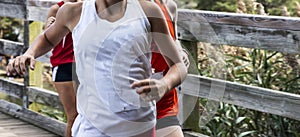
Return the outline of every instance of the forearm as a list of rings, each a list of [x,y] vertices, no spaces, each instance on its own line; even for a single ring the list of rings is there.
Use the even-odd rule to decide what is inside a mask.
[[[167,73],[162,79],[162,81],[164,81],[167,86],[167,92],[181,84],[183,82],[187,75],[187,69],[185,65],[183,64],[185,63],[180,62],[178,63],[176,63],[170,67]]]
[[[25,55],[29,55],[35,57],[33,58],[37,58],[45,54],[53,48],[53,45],[51,43],[47,42],[46,37],[45,39],[44,33],[43,33],[39,35],[33,43],[27,50],[24,54]]]

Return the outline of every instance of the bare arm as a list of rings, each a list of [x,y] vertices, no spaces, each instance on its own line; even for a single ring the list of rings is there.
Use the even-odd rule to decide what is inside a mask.
[[[46,22],[45,23],[45,27],[46,29],[49,28],[50,25],[54,23],[57,12],[59,8],[60,7],[56,4],[52,6],[51,6],[47,15]]]
[[[177,25],[178,14],[177,9],[177,4],[172,0],[166,0],[165,3],[169,11],[172,15],[174,24],[174,28],[176,37],[176,42],[175,40],[178,50],[179,50],[185,65],[188,68],[190,64],[190,62],[188,56],[189,53],[183,48],[179,40],[178,41]]]
[[[151,31],[153,39],[156,43],[160,51],[164,57],[166,61],[170,67],[168,72],[163,78],[158,81],[154,79],[149,79],[136,82],[131,87],[140,87],[136,92],[142,95],[147,94],[151,93],[155,89],[158,93],[158,97],[153,98],[148,100],[156,100],[161,98],[164,94],[180,84],[185,78],[187,74],[187,70],[176,47],[175,43],[170,34],[167,25],[166,21],[164,20],[164,16],[159,7],[150,2],[146,1],[140,1],[144,11],[146,14],[151,25]]]
[[[61,39],[68,33],[71,31],[70,27],[74,26],[77,22],[74,22],[74,18],[77,19],[76,17],[72,16],[70,18],[70,15],[80,15],[80,13],[74,13],[73,7],[70,3],[70,5],[66,5],[58,10],[57,16],[57,20],[47,29],[41,34],[37,37],[33,43],[23,55],[17,57],[8,64],[7,69],[7,73],[10,75],[20,74],[21,75],[25,75],[25,71],[27,66],[30,65],[30,69],[34,69],[35,61],[36,58],[46,53],[51,50],[54,46],[58,44]]]

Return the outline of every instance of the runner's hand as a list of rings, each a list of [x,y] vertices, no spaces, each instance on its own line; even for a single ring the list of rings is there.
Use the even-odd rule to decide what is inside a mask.
[[[48,28],[55,22],[56,18],[52,16],[48,18],[46,24],[45,23],[46,28]]]
[[[139,81],[133,83],[131,86],[133,88],[137,88],[137,91],[136,91],[141,97],[145,101],[153,101],[151,100],[159,101],[164,95],[168,90],[167,85],[163,80],[150,79],[147,79]]]
[[[7,69],[6,67],[7,75],[9,76],[13,75],[14,76],[18,74],[22,76],[24,76],[26,72],[26,68],[29,64],[30,65],[30,69],[32,69],[33,70],[35,66],[35,61],[33,56],[27,55],[22,55],[15,58],[16,59],[11,59],[9,63],[8,64]]]

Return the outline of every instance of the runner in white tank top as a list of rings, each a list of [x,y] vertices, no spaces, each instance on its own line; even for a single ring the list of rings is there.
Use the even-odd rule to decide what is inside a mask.
[[[154,100],[158,100],[167,92],[181,83],[187,75],[187,70],[179,55],[174,42],[170,36],[166,22],[161,11],[154,3],[143,0],[93,0],[84,2],[68,3],[59,9],[56,20],[44,33],[40,35],[24,54],[11,61],[8,65],[7,70],[8,74],[20,74],[24,76],[27,64],[34,70],[35,59],[50,50],[69,32],[73,32],[74,50],[78,77],[80,84],[77,94],[77,106],[79,115],[73,125],[72,131],[73,136],[80,137],[95,137],[110,136],[117,137],[140,136],[144,137],[153,136],[153,132],[146,132],[154,128],[155,124],[155,109]],[[155,41],[162,54],[165,55],[167,63],[170,65],[169,70],[163,78],[157,80],[151,78],[151,70],[150,61],[151,55],[149,50],[151,38]]]
[[[150,48],[149,44],[152,38],[148,35],[150,25],[137,0],[127,0],[127,4],[125,13],[123,17],[116,21],[112,22],[102,19],[98,15],[95,6],[95,0],[84,2],[82,9],[81,17],[77,25],[73,31],[74,47],[74,51],[76,63],[76,71],[79,72],[78,77],[80,77],[80,84],[77,92],[78,102],[77,108],[80,116],[75,121],[73,128],[73,133],[76,133],[77,129],[80,124],[89,122],[93,126],[103,133],[110,136],[122,136],[126,135],[131,136],[139,134],[154,128],[156,117],[154,111],[155,108],[154,103],[142,101],[137,93],[130,86],[132,82],[149,78],[151,74],[150,54]],[[120,126],[122,125],[131,125],[129,126]]]

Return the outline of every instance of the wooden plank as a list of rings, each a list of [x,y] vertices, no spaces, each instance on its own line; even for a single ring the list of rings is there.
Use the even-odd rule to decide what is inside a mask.
[[[46,21],[47,14],[49,10],[49,8],[41,7],[29,6],[27,7],[29,12],[29,17],[28,19],[30,20],[44,22]]]
[[[207,98],[211,100],[220,101],[231,104],[262,112],[278,115],[285,117],[292,118],[290,119],[300,120],[300,95],[292,94],[273,90],[269,89],[240,84],[221,80],[213,79],[201,76],[189,75],[185,81],[182,85],[182,92],[189,95],[196,96],[203,98]]]
[[[0,128],[0,136],[3,137],[18,137],[18,136],[12,133],[10,133],[10,131],[1,127]]]
[[[298,54],[300,51],[300,31],[285,30],[264,28],[260,28],[243,26],[239,26],[219,24],[213,23],[207,24],[203,24],[200,22],[198,22],[183,21],[178,23],[178,30],[180,34],[180,39],[185,40],[195,41],[199,41],[216,44],[236,46],[250,48],[263,49],[267,50]]]
[[[21,93],[23,90],[23,84],[21,83],[15,82],[4,78],[0,78],[0,92],[2,92],[8,95],[18,98],[22,98],[22,93]]]
[[[278,115],[291,118],[293,119],[300,120],[300,112],[296,110],[300,110],[300,96],[292,94],[276,91],[269,89],[262,88],[251,86],[230,82],[203,77],[199,76],[189,75],[188,77],[182,85],[183,90],[182,90],[184,94],[220,101],[259,111]],[[62,109],[57,93],[54,93],[50,91],[37,88],[30,87],[28,91],[29,93],[29,100],[37,102],[48,105],[53,107]],[[0,88],[3,81],[5,80],[0,80]],[[16,87],[20,86],[18,83]],[[9,84],[3,84],[8,86]]]
[[[59,99],[58,94],[57,92],[50,91],[45,89],[34,87],[28,87],[28,91],[29,99],[31,102],[36,102],[47,105],[60,110],[63,110],[63,107]]]
[[[22,54],[23,50],[24,50],[23,43],[10,41],[8,40],[0,39],[0,54],[2,54],[8,56],[12,56],[10,55],[14,56]]]
[[[197,132],[189,131],[184,131],[183,134],[184,132],[184,137],[210,137],[208,136]]]
[[[23,106],[24,108],[28,108],[29,107],[29,103],[28,94],[27,88],[29,85],[29,75],[30,74],[26,73],[25,74],[23,78],[24,88],[23,86],[22,94]],[[29,34],[30,36],[29,29],[29,25],[28,16],[27,12],[26,12],[26,20],[24,20],[24,25],[23,29],[24,27],[23,38],[24,48],[29,48]],[[29,69],[27,66],[26,68],[26,72],[30,72],[29,71]],[[26,11],[27,11],[27,7],[26,5]]]
[[[243,14],[229,13],[206,11],[193,10],[181,9],[179,12],[178,24],[179,38],[185,40],[199,41],[211,43],[216,44],[222,44],[252,48],[265,49],[269,50],[278,51],[290,53],[296,53],[296,54],[300,52],[300,47],[299,43],[300,39],[300,18],[273,16],[269,16],[255,15]],[[41,7],[29,6],[29,19],[39,21],[45,21],[48,8]],[[4,5],[0,5],[4,10],[9,4]],[[2,12],[17,15],[19,13]],[[12,9],[21,9],[15,7]]]
[[[43,1],[37,0],[28,0],[28,6],[43,7],[48,8],[60,1],[61,0],[52,1],[54,0],[41,0]]]
[[[1,0],[0,3],[14,4],[21,5],[26,5],[26,0]]]
[[[54,108],[61,110],[63,110],[63,107],[59,99],[58,94],[58,93],[44,89],[35,87],[28,87],[28,96],[29,102],[36,102],[42,104],[47,105]],[[22,99],[22,95],[21,93],[23,90],[23,86],[24,84],[12,81],[4,78],[0,78],[0,92],[2,92],[8,95],[18,98]]]
[[[276,51],[299,54],[300,50],[300,18],[283,17],[269,16],[264,16],[243,14],[239,14],[216,12],[203,11],[189,10],[182,10],[179,12],[178,23],[178,33],[179,39],[193,41],[198,41],[216,44],[221,44],[225,45],[238,46],[250,48],[264,49]]]
[[[54,119],[26,109],[22,108],[22,107],[12,103],[2,100],[0,100],[0,111],[4,113],[8,114],[15,117],[39,127],[56,134],[62,136],[64,135],[65,127],[66,129],[66,124],[60,121]]]
[[[33,125],[28,125],[28,123],[24,122],[24,124],[14,125],[5,126],[6,129],[12,129],[21,128],[31,126]],[[19,119],[15,119],[15,120],[19,120],[20,121]],[[11,115],[10,118],[11,119],[12,119]],[[22,120],[22,122],[23,122],[23,121]]]
[[[178,12],[178,21],[188,21],[197,22],[214,23],[228,25],[246,26],[251,27],[269,28],[272,29],[280,29],[291,30],[300,31],[300,19],[296,17],[273,16],[269,16],[252,14],[248,14],[228,13],[224,12],[208,11],[199,10],[183,9],[179,9]]]
[[[211,79],[198,76],[189,76],[186,80],[182,85],[183,90],[182,91],[186,94],[200,97],[205,98],[213,99],[219,101],[245,107],[263,112],[270,113],[299,120],[300,120],[300,112],[295,111],[300,107],[300,96],[298,95],[291,94],[262,88],[250,86],[229,82],[218,80]],[[57,94],[50,91],[30,87],[28,92],[30,101],[34,101],[51,106],[62,109],[62,107],[58,98]],[[217,92],[213,94],[212,89],[212,84],[214,89],[218,89],[221,93],[221,94]],[[224,89],[223,93],[221,91]]]
[[[252,15],[246,14],[227,13],[207,11],[189,10],[179,10],[178,27],[179,39],[193,41],[198,41],[211,43],[245,47],[250,48],[264,49],[283,52],[292,53],[296,54],[300,52],[300,19],[291,17],[271,16]],[[29,6],[29,19],[44,22],[49,8],[41,7]]]
[[[26,18],[26,0],[4,0],[0,1],[0,16],[7,17],[17,18],[24,19]]]
[[[6,120],[1,120],[0,123],[1,123],[0,130],[0,136],[7,137],[35,137],[40,137],[44,136],[53,137],[57,137],[59,136],[50,132],[37,127],[38,126],[31,125],[28,123],[20,120],[20,119],[4,114],[1,112],[0,111],[0,116],[3,117],[7,117],[10,119]]]

